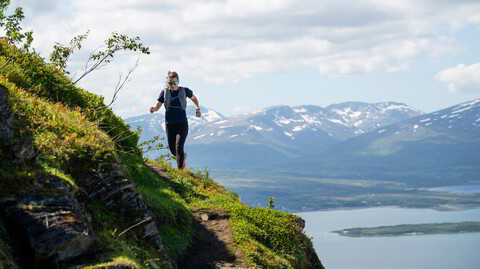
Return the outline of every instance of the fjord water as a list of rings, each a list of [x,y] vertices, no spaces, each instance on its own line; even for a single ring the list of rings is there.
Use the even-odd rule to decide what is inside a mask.
[[[460,185],[458,186],[450,186],[442,187],[430,188],[429,190],[442,192],[457,193],[480,193],[480,185]]]
[[[451,222],[472,221],[480,221],[480,209],[473,209],[461,211],[437,211],[428,209],[382,208],[339,210],[295,213],[306,220],[305,233],[313,239],[314,247],[324,266],[333,269],[348,269],[352,268],[363,269],[424,269],[428,268],[443,269],[480,269],[480,233],[447,234],[383,237],[343,237],[330,231],[358,227],[370,227],[390,225]]]

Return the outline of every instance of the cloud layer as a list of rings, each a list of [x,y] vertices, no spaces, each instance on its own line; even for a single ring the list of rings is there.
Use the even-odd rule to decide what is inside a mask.
[[[91,33],[81,52],[72,57],[71,69],[80,68],[90,52],[99,46],[113,31],[141,37],[143,43],[151,48],[152,55],[141,58],[140,65],[133,78],[141,81],[137,86],[140,93],[159,85],[165,71],[174,69],[185,75],[199,77],[211,83],[229,83],[241,81],[258,74],[287,71],[303,68],[317,69],[320,75],[332,77],[378,72],[395,72],[408,70],[415,58],[422,57],[438,60],[463,48],[451,34],[468,25],[480,26],[480,1],[420,0],[368,0],[350,1],[346,0],[330,1],[304,0],[214,0],[198,1],[194,0],[172,1],[141,0],[105,1],[82,0],[66,1],[54,0],[42,1],[26,0],[21,3],[26,7],[26,29],[33,29],[35,38],[34,45],[46,58],[55,42],[68,43],[73,36],[84,33],[88,28]],[[119,58],[111,69],[105,71],[113,84],[118,72],[126,69],[138,56],[126,55]],[[105,87],[106,81],[99,76],[95,81],[81,85],[97,88]],[[98,90],[102,94],[108,95],[108,90]]]
[[[434,78],[446,84],[447,84],[449,92],[455,92],[480,93],[480,63],[476,63],[470,65],[460,64],[456,66],[440,71]]]

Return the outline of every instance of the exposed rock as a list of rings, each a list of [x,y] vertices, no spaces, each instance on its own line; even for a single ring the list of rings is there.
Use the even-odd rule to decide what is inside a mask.
[[[12,146],[12,150],[16,158],[22,161],[29,161],[34,159],[36,155],[35,150],[31,141],[27,140],[26,140],[16,143]]]
[[[308,260],[310,264],[307,268],[306,266],[305,269],[309,268],[314,269],[325,269],[323,265],[317,255],[312,245],[310,245],[306,247],[305,251],[307,256],[307,260]]]
[[[68,261],[73,258],[89,253],[93,250],[94,238],[87,224],[86,219],[80,206],[76,200],[72,197],[67,195],[59,195],[55,196],[38,196],[20,197],[14,200],[7,201],[3,204],[5,219],[9,227],[13,230],[15,235],[24,242],[27,252],[31,252],[31,256],[33,257],[32,266],[47,266],[53,264],[60,264]]]
[[[36,188],[40,193],[43,192],[48,191],[57,193],[70,194],[74,193],[75,190],[73,188],[70,184],[66,182],[66,181],[54,176],[43,176],[40,178],[36,178],[33,183],[36,187]]]
[[[150,268],[155,269],[161,269],[155,262],[151,261],[149,262],[147,262],[147,266]]]
[[[104,164],[99,164],[98,173],[91,176],[86,180],[80,182],[81,186],[86,192],[91,199],[100,201],[109,208],[124,213],[134,213],[137,217],[133,219],[128,225],[132,227],[134,231],[140,231],[141,236],[146,239],[156,247],[160,252],[164,252],[164,247],[153,214],[149,209],[141,194],[135,191],[133,182],[126,177],[121,171],[121,167],[116,164]]]
[[[297,219],[296,218],[295,223],[297,228],[301,233],[304,230],[305,226],[305,220],[301,218]]]
[[[239,267],[231,263],[225,262],[218,262],[213,265],[213,268],[218,269],[262,269],[264,268],[260,266],[254,267]]]
[[[12,144],[13,135],[12,124],[13,120],[13,116],[11,106],[8,101],[8,89],[2,85],[0,85],[0,145],[7,145],[7,146]]]
[[[93,268],[98,269],[137,269],[139,268],[133,265],[123,264],[108,264],[108,263],[105,265],[91,265],[93,264],[79,266],[75,267],[78,269],[82,269],[91,266],[96,266]]]
[[[8,89],[2,85],[0,85],[0,146],[8,146],[18,160],[23,161],[27,161],[32,160],[35,156],[35,150],[31,141],[26,140],[18,142],[14,144],[13,139],[13,115],[11,105],[8,100]]]
[[[218,214],[213,212],[209,212],[201,214],[201,218],[203,221],[207,221],[216,219],[218,216]]]
[[[6,231],[5,231],[0,218],[0,269],[17,269],[19,268],[13,256],[12,250],[10,246]]]

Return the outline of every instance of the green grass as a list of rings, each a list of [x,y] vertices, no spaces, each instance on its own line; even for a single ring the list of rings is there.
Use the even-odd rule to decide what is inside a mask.
[[[9,44],[8,40],[4,38],[0,38],[0,73],[3,77],[20,88],[43,100],[55,103],[60,103],[65,106],[76,110],[81,111],[82,115],[92,122],[96,122],[99,128],[112,138],[114,138],[116,145],[125,150],[131,150],[139,154],[137,146],[139,135],[130,131],[128,127],[119,116],[115,115],[111,109],[104,107],[104,97],[99,95],[94,94],[76,86],[70,78],[66,77],[62,71],[57,69],[52,65],[46,63],[44,59],[35,53],[26,53]]]
[[[4,77],[0,77],[0,83],[8,88],[9,92],[9,100],[12,105],[12,110],[14,118],[14,136],[17,141],[26,140],[32,141],[33,146],[37,149],[39,156],[48,166],[60,169],[64,171],[73,171],[73,167],[81,167],[83,170],[82,163],[91,169],[94,165],[88,165],[110,160],[115,158],[115,145],[105,133],[99,130],[97,126],[82,115],[79,110],[72,110],[61,103],[53,103],[37,97],[19,88]]]
[[[168,253],[173,259],[177,259],[185,255],[188,248],[192,243],[192,230],[193,216],[181,194],[178,193],[145,165],[144,160],[133,154],[121,153],[120,157],[125,166],[125,172],[136,184],[136,189],[145,199],[155,214],[162,225],[159,227],[159,231]]]
[[[270,268],[296,268],[307,264],[306,249],[312,247],[310,239],[300,232],[294,223],[299,217],[285,212],[264,208],[253,208],[242,203],[236,194],[226,189],[208,177],[208,172],[204,171],[191,172],[172,169],[170,164],[156,161],[149,161],[155,165],[162,166],[174,181],[184,187],[184,198],[189,208],[220,208],[226,210],[230,216],[229,225],[232,229],[236,249],[243,250],[251,266],[260,265]]]
[[[139,264],[127,257],[125,257],[119,256],[121,257],[116,257],[111,260],[113,261],[83,267],[79,267],[82,269],[92,269],[109,268],[115,266],[122,266],[132,268],[142,268]]]
[[[123,233],[128,227],[121,224],[128,223],[128,217],[111,210],[100,203],[95,201],[90,201],[85,204],[86,210],[91,214],[92,220],[92,227],[95,234],[98,237],[103,260],[110,261],[114,260],[117,257],[124,257],[136,265],[134,268],[147,268],[142,265],[147,261],[158,259],[159,255],[156,250],[139,238],[133,233]],[[102,268],[100,267],[91,267],[94,268]]]
[[[125,123],[109,109],[103,108],[103,97],[88,92],[75,86],[63,73],[49,65],[36,53],[23,53],[0,37],[0,84],[7,87],[14,118],[14,143],[29,141],[36,151],[36,160],[15,161],[9,148],[0,147],[0,194],[7,196],[39,192],[57,195],[59,191],[54,189],[40,189],[38,183],[50,177],[66,182],[72,189],[82,191],[80,182],[96,171],[99,163],[111,163],[120,164],[125,173],[135,184],[135,189],[142,195],[156,219],[161,237],[170,259],[181,259],[188,255],[188,250],[192,243],[193,216],[191,210],[195,208],[221,208],[228,212],[236,248],[244,251],[251,265],[262,265],[268,268],[297,268],[307,264],[305,249],[311,248],[311,241],[302,233],[298,231],[294,223],[296,216],[275,210],[259,208],[255,209],[243,204],[235,193],[228,191],[209,177],[208,169],[193,173],[172,168],[170,164],[163,162],[150,162],[165,168],[171,180],[165,180],[148,168],[137,146],[138,134],[131,132]],[[125,223],[130,223],[132,216],[105,207],[101,202],[83,198],[82,202],[86,212],[91,216],[93,231],[99,242],[99,248],[94,258],[98,263],[83,268],[101,268],[113,265],[123,265],[135,268],[144,268],[146,262],[166,260],[155,249],[135,232],[121,233],[128,229]],[[0,238],[0,254],[9,250],[5,240]]]

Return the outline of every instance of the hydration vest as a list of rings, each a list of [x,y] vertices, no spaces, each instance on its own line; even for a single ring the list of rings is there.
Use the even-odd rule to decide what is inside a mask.
[[[186,110],[187,103],[186,99],[186,95],[185,88],[183,87],[179,87],[178,90],[178,95],[172,99],[171,90],[165,89],[164,90],[164,94],[165,102],[164,104],[167,111],[168,111],[170,107],[181,108],[184,110]],[[178,98],[180,102],[181,106],[171,106],[171,101],[176,98]]]

